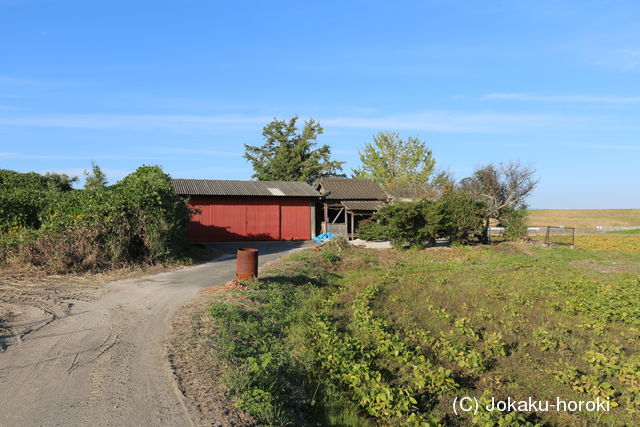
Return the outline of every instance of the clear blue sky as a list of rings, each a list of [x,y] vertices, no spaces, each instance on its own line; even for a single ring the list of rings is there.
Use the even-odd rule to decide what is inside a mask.
[[[393,130],[427,140],[440,166],[461,179],[485,162],[519,160],[536,166],[541,182],[530,202],[533,208],[640,208],[640,2],[538,1],[399,2],[351,1],[294,2],[266,1],[244,2],[184,1],[0,0],[0,168],[37,172],[56,171],[79,175],[95,160],[114,182],[142,164],[159,164],[175,178],[249,179],[252,171],[242,156],[244,143],[261,144],[261,128],[274,117],[285,118],[296,115],[318,119],[326,131],[319,141],[332,147],[335,159],[348,161],[346,172],[358,166],[357,150],[378,131]]]

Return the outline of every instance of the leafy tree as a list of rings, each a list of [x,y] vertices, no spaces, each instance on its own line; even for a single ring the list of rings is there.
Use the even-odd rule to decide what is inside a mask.
[[[362,168],[353,171],[356,178],[370,178],[382,185],[385,190],[396,197],[419,197],[427,195],[433,191],[433,185],[430,180],[435,168],[435,160],[425,142],[416,137],[410,137],[405,140],[401,139],[398,133],[392,132],[381,132],[373,136],[373,142],[365,144],[364,148],[359,152]]]
[[[501,164],[497,166],[490,164],[477,169],[472,176],[464,179],[460,183],[460,187],[471,194],[473,198],[486,204],[485,221],[485,230],[484,241],[488,242],[488,229],[491,219],[501,220],[508,213],[523,206],[527,198],[537,185],[538,181],[535,177],[535,168],[523,165],[519,162],[511,162],[507,164]]]
[[[51,185],[52,185],[59,191],[72,191],[74,183],[78,182],[79,178],[76,176],[70,176],[66,174],[62,174],[53,172],[48,172],[43,175],[47,178]]]
[[[251,163],[254,170],[253,178],[260,180],[306,181],[311,184],[326,175],[338,175],[344,162],[335,161],[331,160],[331,152],[328,144],[314,149],[318,135],[322,134],[323,130],[319,123],[311,119],[305,123],[301,133],[295,125],[299,117],[295,116],[287,121],[275,119],[264,127],[262,133],[265,143],[261,146],[253,146],[245,144],[245,152],[244,157]]]
[[[86,177],[84,188],[87,190],[95,192],[105,188],[107,184],[107,180],[106,175],[96,163],[92,161],[92,168],[91,172],[85,171],[84,173]]]

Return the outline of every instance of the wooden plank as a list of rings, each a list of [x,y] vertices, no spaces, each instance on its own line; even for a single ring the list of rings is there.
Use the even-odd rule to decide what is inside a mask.
[[[337,220],[342,212],[343,212],[344,208],[344,207],[340,209],[340,210],[337,214],[334,219],[331,223],[333,224],[336,223]],[[345,216],[345,223],[347,222]]]

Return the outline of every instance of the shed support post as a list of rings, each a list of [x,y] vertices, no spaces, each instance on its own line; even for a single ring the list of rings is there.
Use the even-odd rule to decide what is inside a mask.
[[[326,201],[324,204],[323,202],[324,218],[324,228],[321,232],[326,233],[328,230],[328,207]]]
[[[354,212],[351,212],[351,240],[354,240],[355,236],[355,216]]]
[[[311,200],[310,203],[310,223],[311,231],[310,235],[312,239],[316,237],[316,200]]]

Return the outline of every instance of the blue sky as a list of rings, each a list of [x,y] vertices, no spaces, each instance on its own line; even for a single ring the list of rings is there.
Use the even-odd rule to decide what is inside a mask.
[[[405,136],[418,136],[429,142],[439,166],[461,179],[486,162],[519,160],[536,166],[541,183],[529,203],[535,208],[640,208],[640,2],[538,1],[470,2],[426,1],[409,2],[341,1],[306,2],[118,1],[0,0],[0,168],[37,172],[56,171],[80,175],[95,160],[114,182],[142,164],[159,164],[175,178],[249,179],[252,171],[242,156],[244,143],[261,144],[261,128],[274,117],[285,118],[295,115],[319,120],[325,130],[319,141],[332,147],[335,159],[347,161],[347,172],[358,166],[358,149],[378,131],[393,130]]]

